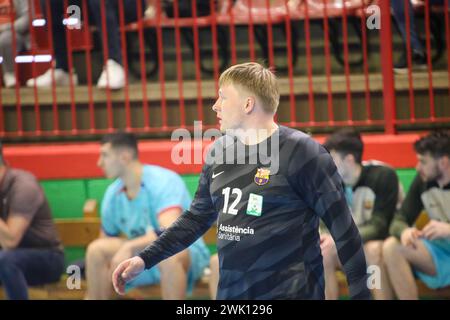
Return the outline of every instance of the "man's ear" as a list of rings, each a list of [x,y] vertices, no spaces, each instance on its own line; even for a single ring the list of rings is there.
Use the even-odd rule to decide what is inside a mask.
[[[354,164],[356,162],[355,159],[354,155],[352,154],[347,154],[343,159],[344,162],[348,164]]]
[[[439,169],[444,170],[448,170],[450,167],[450,159],[448,155],[444,155],[438,159],[438,163]]]
[[[245,101],[244,112],[247,114],[249,114],[254,110],[255,106],[255,102],[256,102],[254,97],[250,96],[248,97],[247,97]]]

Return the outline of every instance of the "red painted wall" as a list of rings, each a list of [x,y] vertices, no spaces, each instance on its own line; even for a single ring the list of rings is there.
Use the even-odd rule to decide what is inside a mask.
[[[99,153],[99,143],[72,143],[70,144],[20,145],[4,145],[4,155],[9,165],[31,171],[40,179],[67,179],[103,177],[102,171],[96,165]],[[419,134],[401,134],[397,135],[363,135],[365,145],[364,160],[375,159],[388,163],[396,168],[414,168],[416,163],[416,157],[412,145],[420,136]],[[201,144],[194,146],[189,143],[178,145],[180,143],[166,140],[158,141],[143,141],[139,143],[140,158],[143,162],[167,167],[181,174],[195,174],[201,171],[201,164],[186,164],[176,165],[171,160],[172,150],[176,145],[190,151],[193,162],[193,150],[203,150],[206,146]],[[318,142],[322,143],[326,137],[314,137]]]

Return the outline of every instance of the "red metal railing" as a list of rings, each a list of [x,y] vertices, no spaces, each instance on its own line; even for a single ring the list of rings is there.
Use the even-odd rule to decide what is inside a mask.
[[[204,121],[204,128],[216,126],[215,120],[209,107],[216,96],[221,66],[237,63],[249,60],[264,62],[276,71],[282,83],[283,106],[278,115],[279,122],[296,128],[328,128],[338,126],[360,126],[381,129],[390,134],[405,125],[412,129],[416,124],[445,123],[450,122],[450,30],[448,0],[444,0],[441,6],[431,6],[428,0],[422,3],[414,2],[414,9],[423,19],[428,72],[414,73],[410,35],[411,24],[408,12],[409,0],[404,0],[407,36],[405,40],[408,69],[406,76],[394,76],[393,63],[399,41],[393,43],[390,1],[377,0],[209,0],[210,14],[200,13],[196,1],[192,1],[189,14],[180,11],[180,0],[173,2],[172,12],[165,12],[160,1],[148,0],[148,8],[143,7],[140,0],[136,4],[138,20],[133,23],[127,22],[124,3],[119,1],[117,21],[125,76],[125,87],[118,91],[97,89],[93,78],[95,59],[91,38],[94,30],[100,35],[103,61],[108,61],[108,30],[105,0],[101,0],[101,25],[91,27],[87,0],[82,0],[82,30],[65,29],[69,70],[84,68],[85,80],[76,87],[71,78],[69,88],[59,88],[52,71],[52,86],[48,89],[35,85],[31,88],[21,87],[19,83],[11,90],[0,86],[0,137],[75,136],[106,133],[118,128],[141,133],[169,132],[180,127],[192,129],[194,120]],[[50,27],[57,17],[52,17],[49,0],[44,13],[39,6],[39,1],[29,0],[30,39],[31,72],[27,74],[23,64],[15,63],[16,79],[35,77],[45,71],[35,58],[40,54],[47,53],[54,57],[54,37]],[[436,70],[433,64],[433,40],[437,39],[431,28],[433,14],[443,21],[446,57],[441,59]],[[378,9],[382,25],[380,30],[368,30],[366,21],[374,12],[367,8]],[[14,23],[15,11],[11,0],[8,11],[0,9],[0,23]],[[46,46],[42,47],[42,33],[37,33],[33,21],[46,16]],[[132,44],[129,48],[127,38],[135,35],[139,59],[133,60]],[[428,91],[428,103],[418,102],[417,94]],[[157,76],[147,73],[149,64],[156,65]],[[16,35],[13,28],[11,46],[16,53]],[[137,63],[139,67],[138,75],[128,76]],[[85,59],[74,59],[74,52],[81,52]],[[408,101],[400,100],[402,92],[407,92]],[[379,64],[369,57],[374,54],[379,57]],[[208,72],[204,66],[208,61],[213,67]],[[355,56],[361,56],[359,64],[353,61]],[[22,56],[24,52],[19,52],[13,57]],[[107,73],[107,84],[112,81]],[[296,63],[304,58],[305,64]],[[284,61],[285,71],[279,64]],[[157,53],[152,56],[147,53],[153,51]],[[442,96],[442,89],[449,92]],[[67,11],[63,17],[69,18]],[[352,35],[352,25],[356,28]],[[66,8],[69,2],[64,0]]]

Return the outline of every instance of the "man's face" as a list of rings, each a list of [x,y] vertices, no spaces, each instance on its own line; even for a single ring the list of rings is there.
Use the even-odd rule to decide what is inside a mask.
[[[341,153],[340,153],[335,150],[331,150],[330,153],[336,166],[338,170],[339,175],[341,176],[345,184],[348,179],[350,175],[350,169],[348,164],[348,160],[345,160]]]
[[[103,171],[106,177],[112,179],[119,177],[123,169],[123,164],[120,158],[120,154],[119,150],[112,149],[111,143],[107,143],[100,146],[100,155],[97,164]]]
[[[427,153],[423,155],[417,154],[418,161],[416,167],[416,169],[422,180],[426,182],[434,181],[440,178],[441,174],[438,164],[438,159],[433,158],[430,154],[431,153]]]
[[[245,102],[245,98],[237,89],[233,84],[227,84],[220,87],[219,92],[219,96],[212,108],[217,114],[220,124],[220,129],[223,133],[228,129],[236,129],[241,128],[242,122],[245,116],[243,110]]]

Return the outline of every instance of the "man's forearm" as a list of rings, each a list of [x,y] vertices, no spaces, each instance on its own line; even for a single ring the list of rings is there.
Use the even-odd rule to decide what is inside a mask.
[[[0,220],[0,246],[3,248],[9,248],[13,245],[12,244],[14,241],[13,237],[6,223],[1,219]]]
[[[130,248],[131,252],[136,253],[138,253],[144,249],[150,244],[154,242],[158,237],[155,231],[149,231],[148,233],[143,236],[130,240],[128,240],[125,244]]]

